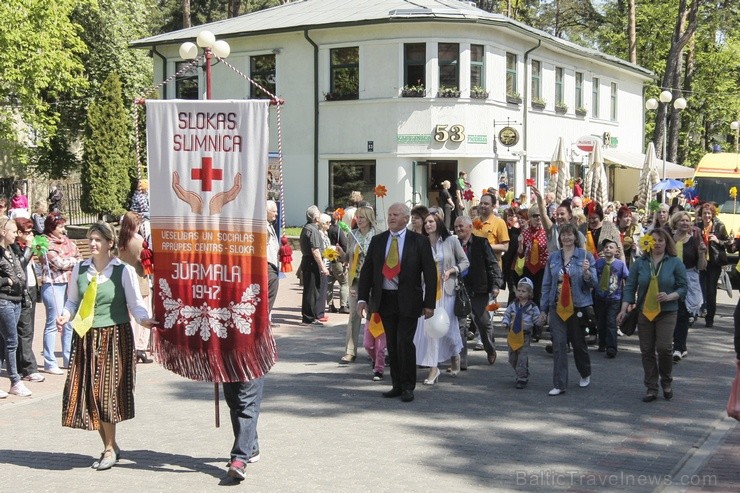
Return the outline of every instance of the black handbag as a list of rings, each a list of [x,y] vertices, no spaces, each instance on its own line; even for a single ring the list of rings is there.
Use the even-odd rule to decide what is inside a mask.
[[[471,301],[463,282],[457,281],[456,284],[456,294],[454,308],[454,315],[459,318],[464,318],[471,314],[472,310],[472,306]]]
[[[620,327],[619,327],[623,334],[627,336],[630,336],[634,334],[637,328],[638,318],[640,311],[635,307],[632,311],[628,312],[624,318]]]

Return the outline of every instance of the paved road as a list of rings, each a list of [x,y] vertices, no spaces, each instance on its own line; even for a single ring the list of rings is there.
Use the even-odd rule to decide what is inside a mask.
[[[237,487],[262,492],[403,491],[407,492],[496,491],[740,491],[740,426],[723,415],[734,366],[731,335],[733,302],[724,295],[715,328],[694,327],[689,334],[689,357],[675,367],[674,400],[643,403],[642,371],[636,337],[620,338],[620,353],[613,361],[592,349],[592,385],[579,389],[574,363],[570,362],[570,386],[564,395],[550,398],[552,360],[540,342],[532,348],[530,385],[524,390],[514,389],[514,372],[506,363],[504,334],[497,330],[498,362],[489,368],[483,352],[471,352],[470,369],[454,379],[444,373],[436,387],[418,386],[415,401],[408,404],[379,397],[390,384],[371,382],[371,369],[363,354],[355,364],[340,367],[346,315],[332,315],[324,328],[299,327],[300,290],[293,275],[282,282],[274,319],[282,324],[275,332],[281,359],[267,378],[259,428],[262,460],[248,467],[248,479]],[[231,483],[223,480],[232,437],[225,402],[221,404],[221,428],[214,428],[213,385],[191,382],[152,364],[137,367],[137,417],[118,426],[123,458],[111,471],[99,472],[88,467],[101,450],[98,434],[60,427],[62,377],[48,376],[46,383],[29,384],[35,394],[26,400],[13,396],[0,402],[0,491],[35,492],[167,491],[214,491]]]

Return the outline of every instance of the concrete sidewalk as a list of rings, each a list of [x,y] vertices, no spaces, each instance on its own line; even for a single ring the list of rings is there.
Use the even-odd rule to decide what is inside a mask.
[[[326,327],[300,327],[300,289],[292,272],[282,283],[274,315],[280,360],[267,377],[259,429],[262,461],[247,467],[248,478],[238,487],[261,492],[373,491],[377,492],[524,491],[740,491],[740,426],[725,416],[724,409],[735,369],[732,347],[732,302],[724,294],[714,329],[705,329],[700,322],[689,334],[689,357],[674,367],[674,400],[643,403],[642,370],[636,336],[621,338],[618,358],[608,361],[601,352],[590,351],[593,373],[591,386],[581,390],[571,357],[569,391],[551,398],[546,393],[552,386],[552,357],[545,352],[543,341],[533,345],[530,358],[530,385],[524,390],[515,390],[513,369],[507,364],[504,332],[496,330],[499,361],[489,367],[482,352],[470,351],[470,370],[455,378],[443,373],[437,386],[422,386],[425,370],[419,370],[416,400],[409,404],[379,396],[390,387],[388,375],[383,383],[372,382],[370,366],[362,350],[355,364],[344,366],[337,364],[343,353],[346,315],[332,314]],[[118,426],[123,456],[118,466],[101,473],[88,467],[101,451],[99,435],[61,427],[61,393],[65,377],[47,376],[47,382],[28,385],[35,395],[24,399],[13,396],[0,401],[0,474],[8,491],[90,492],[107,491],[216,491],[222,484],[232,437],[226,405],[221,401],[221,428],[214,428],[213,384],[189,381],[154,364],[137,366],[137,417]],[[40,349],[44,310],[39,304],[36,340]]]

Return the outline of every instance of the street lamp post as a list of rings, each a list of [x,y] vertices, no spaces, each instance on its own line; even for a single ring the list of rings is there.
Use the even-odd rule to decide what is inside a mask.
[[[186,42],[181,45],[179,49],[180,57],[187,60],[195,59],[198,55],[198,47],[204,48],[205,62],[206,94],[206,99],[212,99],[211,82],[211,61],[214,56],[221,58],[226,58],[230,53],[230,46],[225,40],[216,40],[214,34],[209,31],[203,31],[198,34],[196,41],[197,45],[191,42]]]
[[[666,180],[667,142],[668,129],[667,127],[668,109],[667,105],[674,99],[671,91],[665,90],[660,93],[659,97],[660,103],[662,103],[666,106],[663,117],[663,122],[664,132],[662,146],[662,158],[663,162],[662,179]],[[673,106],[678,111],[685,109],[687,105],[687,101],[683,97],[679,97],[674,102]],[[646,110],[656,110],[660,104],[655,98],[651,98],[646,101],[645,106]],[[664,191],[663,196],[663,202],[666,203],[666,194]]]
[[[739,141],[740,141],[740,121],[734,121],[730,124],[730,128],[735,132],[735,151],[736,153],[740,153]]]

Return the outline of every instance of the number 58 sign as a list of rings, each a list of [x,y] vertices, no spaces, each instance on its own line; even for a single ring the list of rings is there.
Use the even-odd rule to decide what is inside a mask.
[[[448,141],[455,142],[463,142],[465,139],[464,126],[457,124],[449,126],[447,125],[437,124],[434,129],[434,140],[438,142],[444,142]]]

